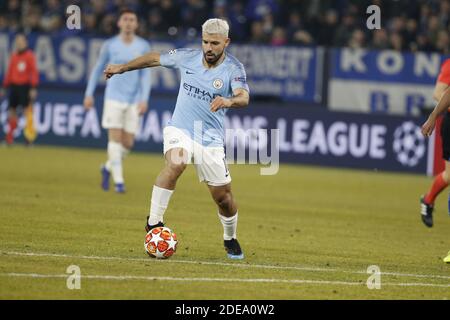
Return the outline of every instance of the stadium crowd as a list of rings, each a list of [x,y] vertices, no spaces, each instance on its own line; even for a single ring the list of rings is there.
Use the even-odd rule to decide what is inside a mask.
[[[111,36],[116,34],[116,17],[121,7],[128,7],[137,11],[140,21],[140,36],[152,39],[191,39],[199,36],[202,23],[209,17],[219,17],[227,19],[231,26],[231,36],[234,41],[276,46],[285,45],[317,45],[341,47],[346,46],[357,48],[390,49],[401,51],[435,51],[443,53],[450,53],[449,23],[450,19],[450,0],[248,0],[244,1],[230,0],[94,0],[87,1],[76,0],[1,0],[0,5],[0,31],[13,32],[20,30],[27,32],[46,32],[52,34],[68,32],[65,26],[66,7],[71,4],[80,5],[82,14],[82,28],[79,33],[95,36]],[[372,4],[377,4],[381,9],[381,18],[382,28],[378,30],[368,30],[366,26],[367,15],[366,8]]]

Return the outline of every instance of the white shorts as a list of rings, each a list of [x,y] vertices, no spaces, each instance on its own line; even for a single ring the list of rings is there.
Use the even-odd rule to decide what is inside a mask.
[[[137,134],[139,127],[139,115],[138,106],[136,103],[134,104],[125,103],[113,100],[105,100],[103,109],[102,122],[102,127],[106,129],[122,129],[128,133]]]
[[[169,149],[178,148],[185,149],[188,153],[188,163],[193,163],[196,169],[200,182],[205,182],[211,186],[222,186],[231,183],[231,177],[226,160],[224,149],[224,147],[206,147],[191,139],[189,135],[185,133],[181,130],[173,126],[166,126],[163,131],[164,149],[164,156]]]

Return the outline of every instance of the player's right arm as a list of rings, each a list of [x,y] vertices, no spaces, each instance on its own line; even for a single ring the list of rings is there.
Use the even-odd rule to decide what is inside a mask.
[[[94,104],[94,93],[99,79],[109,59],[109,41],[106,41],[103,45],[100,51],[99,57],[89,78],[88,84],[85,93],[84,101],[83,103],[86,109],[91,108]]]
[[[125,64],[112,64],[108,65],[104,71],[105,76],[108,80],[110,78],[115,74],[122,74],[122,73],[139,69],[161,66],[160,59],[160,52],[151,52],[132,60]]]
[[[442,65],[439,75],[436,82],[435,88],[433,94],[433,99],[438,102],[438,103],[429,117],[422,127],[422,133],[426,136],[430,136],[434,130],[436,119],[440,114],[450,107],[450,97],[448,93],[450,91],[446,89],[448,89],[450,85],[450,59],[447,59]]]

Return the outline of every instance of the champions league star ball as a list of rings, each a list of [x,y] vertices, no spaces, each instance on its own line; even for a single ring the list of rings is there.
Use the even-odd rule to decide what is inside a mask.
[[[151,230],[146,234],[145,238],[144,247],[148,255],[153,258],[166,259],[173,255],[176,251],[177,243],[178,243],[177,239],[176,234],[172,232],[169,228],[165,227],[156,227]]]
[[[411,121],[402,123],[395,131],[394,134],[394,138],[393,149],[396,155],[397,159],[403,166],[412,167],[416,166],[423,157],[426,151],[425,140],[421,132],[421,128]]]

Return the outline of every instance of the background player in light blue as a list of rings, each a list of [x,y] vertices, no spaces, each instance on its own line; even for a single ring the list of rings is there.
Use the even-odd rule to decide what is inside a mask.
[[[149,68],[118,76],[107,83],[105,93],[102,120],[102,127],[108,130],[107,162],[101,167],[102,179],[102,187],[105,191],[109,190],[110,172],[114,181],[116,192],[121,193],[125,192],[122,164],[122,160],[128,154],[134,143],[135,136],[139,127],[139,116],[145,113],[147,109],[151,86]],[[150,51],[150,47],[147,41],[135,35],[138,25],[137,15],[133,11],[124,10],[120,13],[118,24],[120,31],[119,35],[105,41],[101,49],[100,55],[89,79],[85,94],[84,105],[89,110],[94,104],[94,92],[99,79],[108,63],[124,63]]]
[[[146,232],[157,226],[163,226],[163,216],[178,180],[189,162],[193,160],[200,180],[206,182],[212,196],[218,207],[218,214],[224,230],[224,245],[229,258],[241,260],[244,256],[236,236],[238,215],[237,206],[231,191],[231,177],[227,167],[224,150],[224,118],[227,108],[239,108],[247,106],[249,102],[249,90],[243,65],[234,57],[225,51],[230,42],[228,37],[229,27],[226,21],[219,19],[210,19],[202,25],[202,50],[192,49],[178,49],[161,54],[154,51],[125,64],[109,65],[105,70],[105,76],[109,78],[116,74],[143,68],[161,66],[180,69],[181,82],[173,117],[164,129],[164,150],[166,165],[156,179],[153,189],[149,216],[146,227]]]

